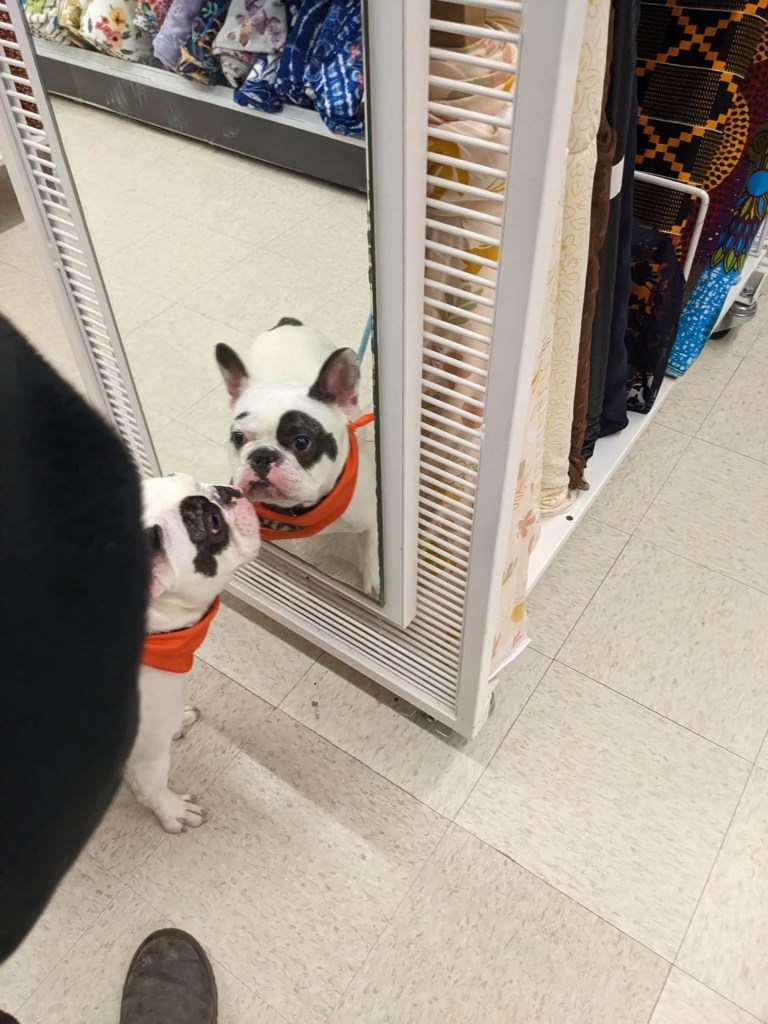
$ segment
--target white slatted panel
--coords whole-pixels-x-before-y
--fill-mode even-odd
[[[41,88],[28,36],[14,28],[14,19],[20,19],[19,7],[0,0],[0,79],[3,103],[25,162],[39,212],[48,232],[48,248],[61,276],[75,317],[100,383],[101,393],[107,410],[141,472],[147,476],[156,470],[156,463],[127,366],[117,330],[76,200],[76,195],[47,101]]]

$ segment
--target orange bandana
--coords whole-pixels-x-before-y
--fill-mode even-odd
[[[342,517],[350,503],[356,485],[359,461],[359,452],[355,431],[373,421],[374,414],[367,414],[348,424],[350,451],[344,467],[332,491],[316,505],[305,511],[283,513],[257,502],[253,503],[261,524],[261,538],[269,540],[290,540],[311,537]]]
[[[197,623],[187,628],[175,631],[146,635],[141,661],[143,664],[166,672],[185,673],[190,671],[193,665],[193,656],[205,639],[210,625],[220,607],[220,599],[217,597],[206,615]]]

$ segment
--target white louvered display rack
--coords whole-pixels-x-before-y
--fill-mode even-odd
[[[520,32],[431,19],[426,0],[369,1],[369,130],[373,187],[378,398],[385,600],[380,608],[266,544],[262,558],[240,573],[232,589],[242,598],[463,735],[475,736],[489,712],[492,639],[537,346],[571,110],[586,0],[554,0],[517,3],[506,0],[455,3],[456,10],[478,7],[520,20]],[[90,396],[116,424],[143,474],[158,468],[121,344],[19,6],[9,0],[0,0],[0,143],[27,219],[49,259],[49,275]],[[488,231],[452,229],[455,245],[433,240],[434,229],[446,232],[445,219],[457,211],[445,179],[427,173],[428,141],[445,137],[443,129],[429,126],[429,112],[440,114],[442,104],[429,100],[429,89],[446,83],[430,76],[430,59],[445,59],[445,51],[428,46],[430,30],[473,38],[502,37],[518,44],[515,93],[488,87],[487,96],[505,103],[509,115],[465,114],[479,123],[511,125],[511,144],[484,143],[505,192],[477,189],[477,200],[493,204],[496,212],[477,215]],[[444,301],[435,295],[435,274],[446,274],[446,260],[463,258],[465,238],[498,247],[498,258],[474,257],[496,279],[463,326],[446,326]],[[431,152],[430,163],[482,173],[482,166]],[[434,182],[449,190],[440,198],[425,198]],[[452,85],[479,96],[487,87]],[[459,284],[468,276],[454,266],[449,272]],[[487,67],[489,62],[466,55],[463,60]]]

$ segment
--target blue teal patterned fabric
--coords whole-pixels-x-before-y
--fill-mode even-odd
[[[280,58],[280,54],[272,54],[262,53],[257,55],[253,66],[245,80],[234,92],[234,101],[242,106],[249,106],[267,113],[279,113],[283,108],[283,99],[278,95],[275,85],[277,70]]]
[[[362,133],[364,129],[363,108],[364,83],[361,9],[360,0],[333,0],[305,68],[304,79],[306,90],[314,97],[315,107],[330,130],[336,134],[351,135]]]
[[[715,249],[691,294],[681,317],[677,335],[669,360],[668,373],[678,377],[688,370],[699,355],[716,324],[730,290],[739,280],[749,251],[768,212],[768,123],[757,129],[749,154],[752,164],[745,186],[734,207],[731,221],[722,233]]]
[[[275,83],[277,92],[283,99],[300,106],[313,107],[312,99],[306,93],[304,74],[308,58],[322,29],[327,14],[331,5],[330,0],[304,0],[299,6],[289,29],[285,47],[278,66]]]
[[[213,52],[213,45],[224,23],[231,0],[204,0],[199,14],[192,23],[190,33],[182,49],[177,71],[183,75],[208,84],[212,83],[219,69],[219,59]]]

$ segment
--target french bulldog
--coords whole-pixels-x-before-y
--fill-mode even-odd
[[[210,613],[216,609],[219,596],[237,570],[257,555],[260,543],[259,523],[252,504],[240,492],[228,486],[199,484],[189,475],[178,474],[143,481],[144,522],[151,564],[147,635],[139,678],[140,704],[140,728],[125,770],[125,777],[139,802],[153,811],[167,832],[177,833],[202,824],[206,815],[191,794],[176,795],[168,786],[171,744],[197,720],[198,710],[184,704],[184,693],[195,647],[204,639]]]
[[[300,513],[315,506],[332,491],[344,468],[349,452],[348,423],[359,415],[360,366],[356,353],[347,348],[337,348],[324,335],[292,318],[282,318],[275,328],[257,335],[244,360],[226,344],[216,345],[216,358],[229,394],[232,414],[228,445],[233,483],[246,497],[282,512]],[[379,571],[375,469],[372,444],[360,443],[357,481],[352,499],[344,514],[322,532],[360,534],[360,571],[364,590],[372,596],[379,596]],[[290,542],[297,554],[308,541],[295,540]]]

